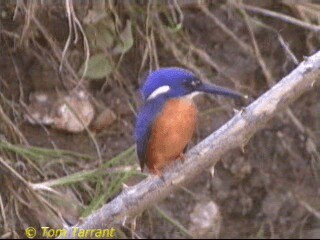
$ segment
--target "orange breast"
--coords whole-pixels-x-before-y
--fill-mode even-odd
[[[159,175],[165,166],[166,166],[179,157],[191,139],[196,126],[197,114],[197,108],[191,100],[181,99],[172,99],[167,102],[160,115],[156,118],[151,131],[151,135],[147,150],[147,165],[151,172]]]

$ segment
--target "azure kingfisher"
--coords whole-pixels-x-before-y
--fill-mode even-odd
[[[135,136],[137,147],[137,152],[142,172],[146,164],[150,172],[159,176],[162,174],[163,169],[173,161],[177,159],[183,159],[183,155],[192,137],[196,126],[197,118],[197,110],[195,105],[192,100],[192,96],[199,92],[222,95],[234,98],[241,98],[243,95],[235,91],[218,86],[205,83],[198,78],[194,73],[182,68],[170,67],[172,68],[164,68],[151,72],[147,77],[140,91],[142,95],[144,103],[137,117],[135,132]]]

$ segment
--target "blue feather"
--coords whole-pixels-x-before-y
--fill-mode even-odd
[[[141,169],[142,171],[147,160],[146,157],[148,142],[150,138],[151,134],[152,126],[155,120],[158,115],[162,110],[165,104],[167,96],[159,96],[158,98],[147,102],[141,109],[139,114],[137,118],[135,132],[135,138],[137,145],[137,153],[139,160]]]

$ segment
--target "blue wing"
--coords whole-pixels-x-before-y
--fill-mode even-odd
[[[163,107],[165,102],[165,98],[159,96],[157,99],[151,100],[145,103],[145,104],[140,111],[137,118],[135,132],[135,136],[137,147],[137,154],[139,159],[141,170],[143,171],[145,163],[146,163],[147,159],[146,152],[147,154],[147,149],[151,135],[152,125],[155,119],[161,111]]]

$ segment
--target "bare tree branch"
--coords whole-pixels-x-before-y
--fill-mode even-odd
[[[320,51],[312,56],[305,59],[299,66],[251,104],[236,114],[233,118],[187,153],[185,162],[182,164],[178,162],[164,173],[163,179],[153,176],[146,179],[134,186],[127,188],[114,199],[88,217],[81,223],[77,226],[81,229],[100,229],[107,228],[113,225],[134,217],[140,213],[146,208],[167,196],[170,192],[174,191],[178,186],[194,179],[202,172],[209,167],[216,164],[223,155],[232,149],[245,146],[253,134],[263,127],[267,122],[270,119],[286,107],[303,93],[314,87],[316,82],[320,80]],[[73,232],[71,227],[68,232],[68,237],[73,237]]]

